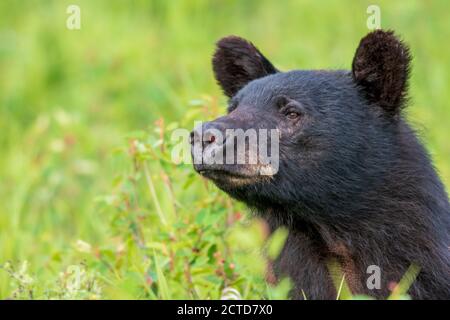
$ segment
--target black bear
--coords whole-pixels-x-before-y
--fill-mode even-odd
[[[370,33],[361,40],[354,56],[351,71],[339,70],[301,70],[282,72],[276,69],[253,44],[237,36],[229,36],[218,41],[212,63],[216,79],[229,100],[227,115],[202,125],[191,133],[191,143],[201,142],[202,150],[200,154],[192,153],[195,161],[211,147],[219,149],[225,144],[212,134],[213,130],[223,132],[228,128],[255,129],[277,129],[279,133],[279,167],[276,173],[269,175],[260,175],[259,164],[210,164],[194,161],[194,169],[232,197],[247,204],[252,210],[265,219],[272,230],[284,225],[290,231],[287,241],[273,269],[278,277],[289,276],[295,285],[290,296],[295,299],[335,299],[337,291],[327,262],[331,260],[339,262],[351,293],[368,295],[378,298],[387,298],[393,283],[398,283],[410,265],[417,265],[421,270],[408,292],[413,299],[450,299],[450,207],[447,194],[431,163],[429,156],[406,121],[402,111],[407,104],[408,79],[411,59],[408,47],[390,31],[378,30]],[[368,266],[378,266],[381,273],[381,287],[368,288]]]

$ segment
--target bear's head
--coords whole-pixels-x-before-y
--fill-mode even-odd
[[[312,209],[322,203],[332,206],[333,201],[351,201],[353,197],[381,183],[390,165],[397,160],[399,132],[404,127],[401,112],[406,102],[410,58],[408,48],[390,32],[378,30],[369,34],[362,39],[354,57],[351,71],[312,70],[278,71],[251,42],[235,36],[229,36],[218,41],[212,63],[216,79],[229,100],[227,114],[197,127],[191,134],[195,169],[230,195],[256,208],[278,207],[290,209],[302,203],[303,207]],[[236,157],[250,151],[252,143],[247,135],[243,141],[248,145],[239,151],[236,137],[227,133],[228,129],[266,131],[268,155],[277,161],[276,166],[258,161],[251,163],[236,163]],[[225,159],[229,150],[224,147],[234,140],[234,162],[210,163],[204,160],[212,154],[222,153]],[[257,135],[257,146],[261,146],[261,136]],[[268,132],[276,132],[277,136],[271,136]],[[277,143],[277,148],[271,149],[273,143]],[[244,155],[246,161],[253,157]],[[196,150],[195,143],[201,146]]]

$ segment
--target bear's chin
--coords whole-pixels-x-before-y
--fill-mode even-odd
[[[261,181],[262,176],[258,175],[257,174],[253,175],[246,173],[218,170],[210,171],[200,171],[199,173],[206,178],[214,183],[220,188],[225,191],[227,190],[231,190],[234,188],[245,186],[250,186],[255,184]]]
[[[199,174],[215,183],[219,188],[229,193],[239,187],[247,187],[266,182],[272,179],[272,175],[262,174],[261,165],[245,165],[223,166],[207,166],[199,165],[194,168]]]

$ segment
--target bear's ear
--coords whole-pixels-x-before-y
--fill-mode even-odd
[[[212,62],[213,69],[216,79],[226,95],[230,97],[234,96],[239,90],[252,80],[266,76],[277,72],[276,68],[267,60],[253,44],[246,40],[236,36],[227,36],[218,41],[216,45],[216,50],[213,57]]]
[[[397,115],[405,104],[407,96],[407,92],[409,72],[411,58],[408,47],[394,35],[393,31],[386,31],[378,30],[370,33],[361,40],[352,63],[352,71],[353,79],[362,90],[368,100],[379,105],[390,115]]]

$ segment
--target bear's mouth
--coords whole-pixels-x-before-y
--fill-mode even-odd
[[[247,179],[255,177],[255,175],[244,174],[240,172],[234,172],[226,170],[220,169],[216,170],[204,169],[198,171],[200,175],[210,178],[214,179],[215,178],[232,178]]]
[[[256,165],[244,165],[222,166],[200,165],[194,165],[194,169],[202,176],[220,185],[226,184],[230,184],[235,186],[253,184],[265,179],[268,177],[260,174],[260,166]]]
[[[208,178],[221,177],[247,178],[253,177],[257,175],[255,171],[250,168],[250,166],[242,166],[244,165],[238,166],[237,165],[231,166],[213,165],[209,165],[197,164],[199,165],[194,165],[194,169],[200,174]]]

